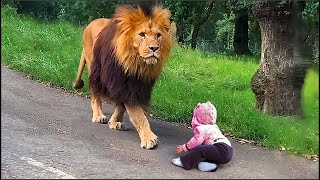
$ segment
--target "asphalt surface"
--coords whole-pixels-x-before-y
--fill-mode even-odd
[[[91,123],[91,114],[90,99],[47,86],[29,79],[14,71],[8,69],[2,65],[1,70],[1,179],[11,179],[15,178],[40,179],[46,178],[57,179],[68,178],[95,179],[99,178],[110,179],[116,178],[173,179],[193,179],[206,178],[210,179],[241,178],[260,178],[319,179],[319,163],[300,157],[296,157],[277,151],[270,151],[247,144],[241,144],[232,140],[234,151],[233,159],[228,164],[220,166],[216,172],[202,172],[195,168],[188,171],[170,164],[171,159],[177,157],[175,150],[176,145],[186,142],[193,135],[192,130],[175,124],[152,119],[150,121],[152,129],[159,137],[160,143],[156,149],[152,150],[141,149],[138,135],[125,114],[125,121],[129,130],[125,131],[110,130],[106,124]],[[110,117],[114,108],[108,104],[103,104],[103,110],[106,116]]]

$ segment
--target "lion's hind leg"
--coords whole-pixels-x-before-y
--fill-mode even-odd
[[[131,121],[135,127],[139,135],[141,142],[141,148],[152,149],[154,148],[159,144],[157,136],[151,131],[150,125],[142,107],[140,106],[135,106],[125,105],[125,107],[129,116]]]
[[[126,110],[124,105],[119,103],[116,103],[115,106],[115,110],[110,119],[108,123],[109,124],[109,128],[111,129],[122,130],[126,130],[125,124],[123,122],[123,117]]]
[[[102,102],[101,97],[97,95],[94,93],[92,93],[91,101],[91,105],[93,113],[92,122],[97,123],[103,123],[103,124],[107,123],[107,121],[106,117],[103,113],[101,107],[102,109]]]

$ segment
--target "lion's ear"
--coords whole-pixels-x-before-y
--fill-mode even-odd
[[[168,33],[170,29],[168,26],[164,26],[164,28]]]

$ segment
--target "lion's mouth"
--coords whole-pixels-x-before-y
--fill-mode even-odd
[[[150,56],[152,57],[144,58],[144,62],[147,64],[152,65],[157,63],[158,59],[158,58],[154,56]]]

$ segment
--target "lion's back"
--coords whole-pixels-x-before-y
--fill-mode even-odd
[[[91,43],[87,45],[93,46],[98,36],[101,31],[110,21],[110,19],[104,18],[98,18],[100,19],[96,19],[89,23],[84,30],[83,38],[84,40],[84,45],[86,45],[87,43]]]

